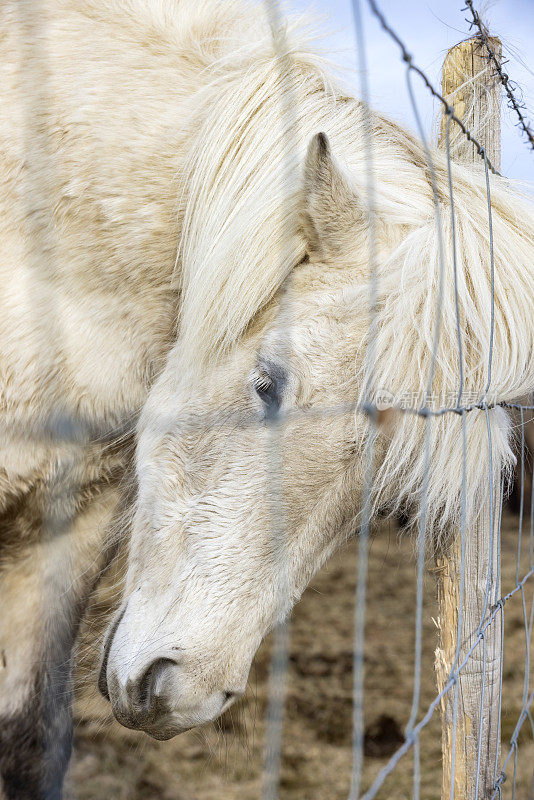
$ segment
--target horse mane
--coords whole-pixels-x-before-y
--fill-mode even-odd
[[[454,205],[454,226],[451,210],[446,156],[435,151],[433,159],[437,187],[442,247],[438,238],[434,204],[429,205],[427,219],[411,229],[379,270],[380,307],[374,348],[375,358],[372,380],[361,374],[362,400],[385,389],[391,394],[392,404],[406,409],[396,415],[388,437],[387,454],[375,477],[376,504],[388,495],[391,510],[421,509],[422,488],[426,479],[426,522],[437,542],[453,527],[460,527],[462,510],[462,466],[465,457],[466,491],[464,498],[465,520],[470,526],[487,507],[490,483],[497,493],[502,480],[506,482],[516,458],[510,445],[511,433],[507,412],[497,404],[511,403],[534,389],[534,328],[532,324],[534,244],[534,212],[531,204],[505,178],[490,179],[494,288],[492,292],[492,263],[490,243],[490,221],[484,168],[451,164]],[[462,416],[451,411],[431,418],[428,434],[429,464],[425,462],[426,419],[408,412],[426,406],[433,412],[470,406],[465,415],[465,452]],[[433,360],[435,330],[439,319],[439,339]],[[457,296],[454,281],[456,258]]]
[[[202,113],[189,157],[186,210],[179,253],[183,305],[180,332],[180,360],[191,368],[208,362],[236,344],[256,314],[275,294],[294,265],[303,258],[305,245],[298,226],[302,163],[307,145],[314,132],[325,131],[356,186],[366,184],[365,109],[337,84],[327,63],[315,52],[307,30],[282,31],[275,44],[267,20],[258,21],[259,12],[243,6],[242,42],[225,51],[222,45],[195,100]],[[431,367],[442,268],[443,280],[439,342],[429,405],[454,407],[458,401],[459,371],[453,249],[453,233],[446,156],[436,151],[432,156],[442,229],[443,260],[440,256],[431,173],[423,145],[399,126],[373,111],[371,118],[377,214],[396,242],[389,258],[379,266],[380,311],[372,386],[362,373],[362,399],[385,388],[407,406],[423,404]],[[532,322],[534,243],[533,210],[507,180],[490,176],[494,249],[494,329],[491,335],[492,291],[485,169],[453,164],[459,322],[463,341],[463,405],[509,401],[534,387]],[[462,418],[453,413],[434,418],[431,426],[427,518],[437,535],[459,522],[462,491]],[[466,414],[468,495],[465,515],[472,521],[484,505],[491,469],[494,486],[513,461],[505,412],[501,408],[479,409]],[[420,501],[425,468],[424,420],[413,414],[400,414],[376,477],[377,501],[388,495],[392,507],[407,508]],[[489,430],[494,460],[489,471],[480,466],[489,456]],[[491,339],[493,356],[490,388],[486,398]]]

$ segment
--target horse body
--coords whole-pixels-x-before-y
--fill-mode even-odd
[[[444,300],[431,400],[437,406],[459,386],[447,165],[436,153],[435,179],[444,230],[443,258],[436,233],[433,182],[422,145],[378,114],[370,117],[376,190],[372,206],[366,191],[366,115],[360,103],[342,92],[307,44],[253,9],[233,2],[47,0],[37,12],[30,2],[3,4],[1,148],[1,209],[0,425],[2,429],[0,488],[2,573],[0,639],[5,667],[0,673],[0,766],[7,798],[58,798],[70,746],[69,697],[70,655],[78,624],[95,581],[114,550],[109,532],[120,505],[119,482],[130,464],[131,438],[138,439],[130,562],[123,608],[108,638],[100,683],[120,721],[162,738],[215,716],[244,690],[251,658],[266,631],[291,608],[311,576],[358,524],[366,424],[355,409],[360,399],[387,389],[401,404],[426,392],[439,291]],[[490,331],[491,282],[484,173],[454,166],[458,245],[459,313],[464,335],[464,392],[482,396],[489,377],[488,344],[494,338],[491,390],[495,402],[514,398],[533,385],[532,267],[534,251],[532,211],[504,182],[492,181],[495,246],[495,325]],[[402,414],[377,443],[376,506],[417,505],[422,483],[424,421]],[[442,536],[458,521],[461,487],[461,418],[449,414],[432,427],[428,520]],[[499,407],[470,414],[467,424],[470,520],[484,499],[487,479],[478,468],[492,431],[495,479],[510,460],[506,414]],[[374,374],[366,371],[370,242],[375,239],[380,311]],[[277,542],[271,473],[282,489],[285,541]],[[278,439],[273,440],[269,419],[285,419]]]
[[[77,628],[91,590],[112,552],[109,529],[120,500],[116,487],[129,463],[129,436],[152,379],[161,366],[172,339],[179,308],[179,292],[173,278],[182,215],[184,158],[201,107],[190,110],[191,95],[202,85],[201,72],[216,55],[203,28],[206,18],[212,26],[218,15],[203,4],[84,3],[53,1],[1,4],[0,68],[2,85],[0,133],[0,233],[2,244],[0,267],[0,571],[0,654],[0,769],[7,798],[58,797],[70,747],[70,655]]]
[[[146,22],[124,4],[46,2],[37,13],[31,4],[3,4],[2,77],[2,212],[2,317],[1,340],[4,368],[13,400],[7,412],[24,420],[56,413],[58,407],[104,431],[135,412],[143,401],[154,364],[161,358],[176,318],[176,292],[171,285],[179,228],[182,161],[187,134],[185,100],[191,93],[191,82],[179,42],[173,59],[168,51],[170,45],[159,32],[163,53],[152,47]]]

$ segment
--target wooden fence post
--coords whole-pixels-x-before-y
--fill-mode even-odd
[[[457,45],[449,50],[444,61],[442,76],[442,91],[445,98],[453,108],[456,114],[484,147],[488,157],[495,168],[500,170],[501,152],[501,98],[502,86],[500,80],[488,59],[486,46],[478,36]],[[475,147],[465,136],[453,121],[450,126],[451,156],[454,160],[482,164],[482,160]],[[447,119],[445,113],[441,120],[439,147],[445,151],[447,144],[446,139]],[[502,53],[501,41],[495,37],[488,37],[492,50],[500,61]]]
[[[452,799],[452,771],[454,763],[454,799],[459,800],[490,800],[492,793],[496,761],[500,747],[501,622],[498,614],[461,672],[456,685],[442,699],[442,743],[443,765],[442,799]],[[448,52],[443,66],[442,91],[456,114],[484,147],[492,164],[499,170],[501,130],[501,84],[488,63],[486,46],[478,36],[456,46]],[[493,500],[494,515],[492,536],[489,511],[490,503],[489,490],[485,508],[478,522],[465,532],[463,622],[457,664],[461,664],[476,638],[480,621],[484,614],[487,580],[490,573],[489,599],[485,613],[486,620],[496,598],[500,597],[499,550],[500,487],[496,485]],[[456,657],[461,578],[461,532],[457,531],[451,547],[438,558],[439,645],[436,651],[437,688],[441,691],[448,679]],[[451,159],[484,164],[473,145],[467,141],[455,123],[451,121],[449,130]],[[443,116],[438,146],[446,151],[447,117]],[[492,37],[489,44],[500,59],[501,43]],[[453,723],[456,702],[456,733]]]

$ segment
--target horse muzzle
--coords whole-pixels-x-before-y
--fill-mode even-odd
[[[123,624],[126,608],[119,615],[109,631],[105,645],[98,685],[103,696],[110,701],[113,713],[118,722],[128,728],[141,730],[159,740],[168,739],[191,728],[213,720],[226,710],[243,692],[224,689],[207,690],[206,681],[196,678],[195,671],[187,668],[187,660],[182,649],[176,646],[164,647],[149,639],[133,642],[128,634],[128,626]]]

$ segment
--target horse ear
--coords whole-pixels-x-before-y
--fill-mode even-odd
[[[347,178],[334,159],[328,138],[325,133],[318,133],[310,141],[305,161],[301,222],[309,254],[315,254],[323,258],[333,257],[347,251],[348,247],[354,247],[355,234],[361,227],[364,220],[363,206],[356,192],[350,185]]]

